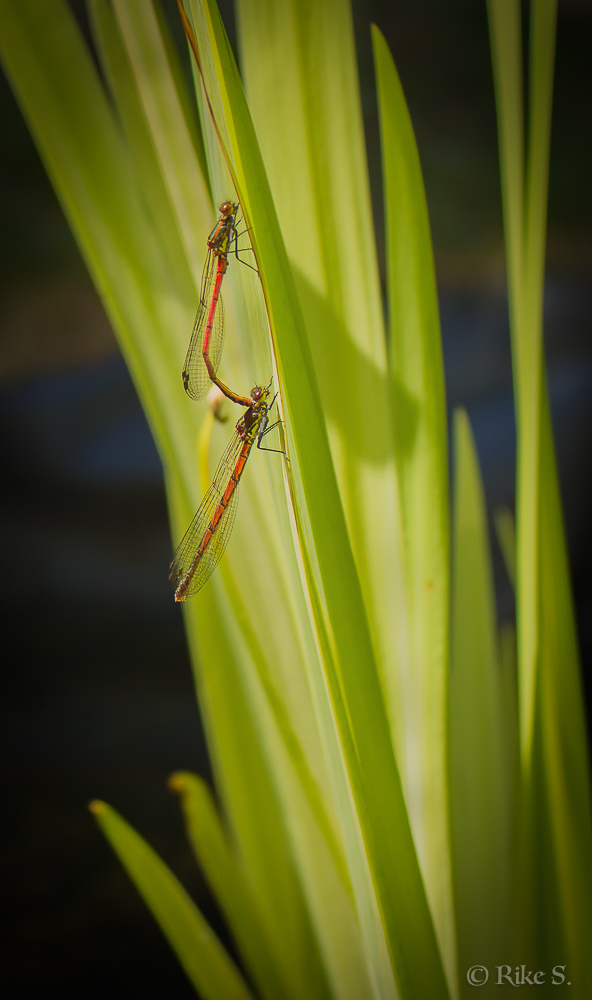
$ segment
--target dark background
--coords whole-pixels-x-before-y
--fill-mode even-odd
[[[152,920],[84,808],[89,798],[104,798],[121,811],[163,855],[219,928],[218,918],[187,848],[176,800],[164,788],[168,774],[181,767],[209,774],[180,616],[167,584],[170,544],[160,462],[112,333],[7,83],[0,81],[1,142],[0,243],[0,449],[4,484],[0,503],[1,585],[5,647],[2,709],[3,773],[3,882],[8,890],[9,937],[3,971],[10,997],[32,997],[49,990],[64,997],[126,997],[134,987],[145,996],[189,997],[194,995]],[[427,189],[438,272],[449,406],[466,405],[476,434],[490,508],[513,503],[515,445],[494,103],[484,3],[471,0],[357,3],[355,11],[365,117],[380,251],[382,242],[378,130],[368,29],[371,19],[383,30],[397,62],[416,131]],[[560,0],[551,165],[545,331],[549,379],[584,666],[590,668],[592,621],[589,447],[592,427],[591,138],[590,123],[592,16],[588,3]],[[512,619],[512,596],[494,544],[499,618]],[[72,5],[84,28],[84,4]],[[172,23],[176,25],[174,1],[166,2]],[[225,17],[232,35],[232,15],[225,5]]]

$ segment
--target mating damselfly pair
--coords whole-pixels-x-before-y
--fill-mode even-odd
[[[237,394],[218,378],[217,372],[221,357],[224,335],[224,317],[221,288],[230,253],[247,266],[253,266],[240,257],[237,227],[238,205],[226,200],[219,207],[220,216],[207,241],[208,251],[202,278],[200,300],[182,375],[186,392],[192,399],[202,399],[213,384],[231,401],[247,409],[237,422],[234,436],[222,456],[212,483],[176,551],[170,569],[170,579],[175,585],[175,600],[182,602],[202,588],[219,562],[228,542],[235,519],[240,481],[247,461],[255,442],[258,449],[286,454],[282,450],[263,447],[262,442],[266,434],[279,424],[279,419],[269,425],[269,415],[277,395],[270,402],[271,382],[265,387],[255,386],[248,397]]]

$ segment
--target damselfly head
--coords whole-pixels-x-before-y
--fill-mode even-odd
[[[251,391],[250,395],[254,402],[266,402],[270,395],[270,386],[265,387],[255,386]]]
[[[221,214],[224,218],[228,218],[233,215],[236,210],[235,206],[232,202],[226,201],[219,206],[219,210]]]

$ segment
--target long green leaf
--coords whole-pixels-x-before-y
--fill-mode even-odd
[[[508,960],[508,916],[511,911],[515,827],[513,773],[508,767],[510,756],[505,742],[511,738],[518,754],[519,734],[504,724],[504,714],[513,719],[510,706],[505,703],[497,652],[494,597],[484,497],[475,448],[466,412],[456,411],[454,423],[455,464],[451,666],[450,687],[450,765],[456,908],[459,945],[459,975],[463,995],[470,996],[475,988],[466,982],[466,970],[480,962],[490,969]]]
[[[498,122],[498,139],[502,186],[509,300],[513,323],[519,322],[523,289],[522,277],[524,236],[523,229],[524,207],[524,131],[521,22],[520,3],[515,0],[487,0]]]
[[[392,571],[398,557],[392,437],[388,417],[385,343],[372,224],[351,15],[348,4],[340,0],[317,5],[304,2],[254,4],[248,0],[238,5],[238,32],[249,103],[295,279],[329,433],[331,450],[375,650],[387,676],[402,631],[395,610],[402,605],[395,585],[402,575]],[[376,923],[370,909],[361,902],[366,877],[361,868],[355,877],[360,911],[368,913],[369,923],[362,922],[362,933],[373,967],[384,961],[376,948]],[[373,431],[368,434],[365,414],[369,398],[373,409]],[[387,967],[380,978],[393,979]],[[350,826],[351,819],[344,815],[341,823]],[[324,696],[311,678],[320,700]],[[349,866],[357,867],[350,853]]]
[[[428,215],[417,148],[404,96],[392,58],[380,31],[372,29],[379,96],[386,214],[387,264],[391,341],[392,417],[396,449],[401,512],[408,628],[406,656],[400,666],[392,705],[399,760],[421,866],[451,990],[456,991],[455,938],[451,882],[447,786],[446,705],[448,654],[448,491],[445,399],[437,298]]]
[[[182,886],[164,863],[140,835],[114,810],[103,802],[93,802],[91,808],[102,830],[169,941],[188,977],[203,1000],[252,1000],[252,994],[238,970],[205,920]]]
[[[544,763],[555,859],[558,876],[559,907],[563,925],[573,994],[583,998],[592,994],[592,971],[589,959],[589,943],[592,938],[592,821],[591,788],[587,738],[567,553],[547,397],[543,401],[541,444],[541,636],[541,702]]]
[[[530,762],[535,711],[537,658],[539,654],[538,616],[539,612],[539,472],[542,369],[542,314],[545,236],[556,7],[556,0],[541,0],[532,6],[529,144],[525,182],[522,172],[523,157],[520,19],[520,6],[517,0],[490,0],[488,5],[498,114],[505,228],[507,235],[510,306],[517,416],[517,586],[518,654],[522,750],[526,769]]]
[[[282,982],[282,970],[277,967],[258,912],[257,897],[253,894],[235,857],[217,811],[211,792],[202,778],[185,772],[179,772],[172,776],[169,783],[170,787],[181,795],[189,837],[197,858],[225,916],[249,971],[263,996],[270,1000],[291,994],[289,984]]]
[[[517,578],[519,672],[521,697],[522,739],[524,753],[528,756],[529,736],[533,724],[538,646],[539,511],[541,399],[543,380],[542,344],[542,322],[548,177],[556,14],[557,0],[542,0],[532,6],[529,103],[529,134],[525,192],[524,242],[522,313],[514,335],[515,343],[518,432],[517,504],[518,537]]]

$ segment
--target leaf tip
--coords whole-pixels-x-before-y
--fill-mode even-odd
[[[98,818],[102,816],[107,811],[107,807],[106,803],[100,800],[93,800],[88,804],[88,808],[92,815]]]
[[[187,789],[187,774],[184,772],[174,772],[169,778],[167,782],[167,786],[169,790],[177,794],[183,794]]]

